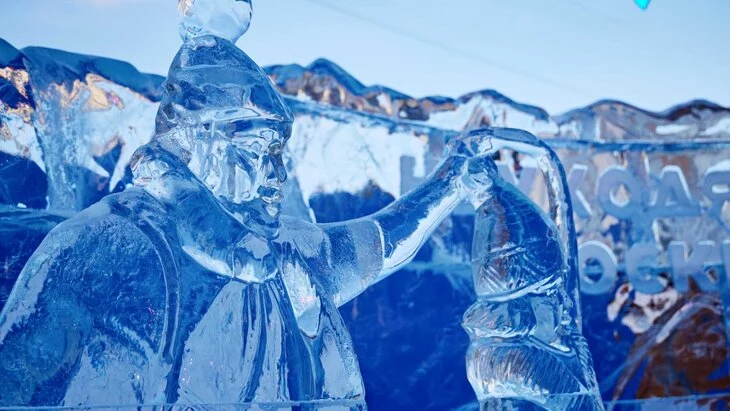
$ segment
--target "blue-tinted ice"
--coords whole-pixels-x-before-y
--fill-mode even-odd
[[[281,153],[291,132],[292,114],[263,71],[233,43],[246,30],[250,16],[250,0],[181,0],[183,45],[172,63],[157,117],[155,138],[136,152],[131,164],[135,186],[108,197],[56,227],[39,246],[22,271],[0,316],[0,406],[62,405],[66,406],[183,404],[275,404],[280,408],[364,409],[363,385],[352,342],[336,308],[409,262],[438,223],[467,196],[478,195],[491,177],[473,178],[468,170],[482,170],[486,160],[477,154],[453,150],[426,182],[376,214],[352,221],[319,225],[280,216],[281,185],[287,177]]]
[[[491,146],[494,152],[504,149],[527,155],[544,174],[549,211],[548,216],[516,187],[500,178],[492,178],[493,184],[477,211],[472,255],[474,280],[477,302],[465,313],[463,325],[472,340],[467,356],[467,374],[484,410],[512,409],[517,410],[603,410],[589,351],[581,330],[578,282],[577,247],[565,175],[555,153],[527,132],[506,129],[474,130],[462,139],[466,142]]]

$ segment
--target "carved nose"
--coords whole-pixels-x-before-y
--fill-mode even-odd
[[[270,173],[268,177],[270,179],[276,179],[280,183],[285,182],[287,178],[287,174],[286,167],[284,166],[282,158],[279,156],[272,156],[270,159]]]

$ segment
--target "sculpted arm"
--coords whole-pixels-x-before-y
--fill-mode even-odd
[[[378,228],[380,235],[382,265],[376,273],[371,274],[373,283],[379,281],[408,264],[435,229],[463,199],[459,180],[465,161],[462,157],[449,157],[420,185],[380,211],[365,218]],[[356,224],[356,222],[345,222],[344,225],[349,226]]]
[[[462,156],[448,156],[422,184],[378,212],[362,218],[338,223],[321,224],[306,230],[296,230],[295,240],[303,251],[303,255],[314,275],[333,297],[337,305],[342,305],[372,285],[398,270],[411,261],[433,231],[443,220],[465,197],[464,177],[469,159]]]

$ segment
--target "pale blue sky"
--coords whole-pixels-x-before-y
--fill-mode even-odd
[[[653,0],[647,11],[642,11],[630,0],[254,0],[254,16],[250,30],[237,44],[261,65],[296,62],[304,65],[319,57],[330,58],[366,84],[382,84],[415,96],[438,95],[456,96],[483,88],[493,88],[518,101],[538,105],[554,114],[604,98],[620,99],[650,110],[661,110],[673,104],[702,97],[730,107],[730,0]],[[40,45],[130,61],[142,71],[164,74],[180,42],[177,32],[176,0],[0,0],[0,36],[17,47]]]

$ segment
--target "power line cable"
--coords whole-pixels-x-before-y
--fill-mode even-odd
[[[553,0],[559,3],[563,3],[563,5],[580,9],[589,14],[594,14],[602,18],[604,21],[620,27],[624,29],[633,30],[636,28],[626,21],[619,18],[614,15],[593,7],[585,4],[585,2],[578,0]]]
[[[462,57],[468,59],[491,66],[502,71],[538,82],[546,84],[570,93],[577,96],[594,99],[595,96],[568,84],[534,73],[525,70],[472,52],[468,50],[455,47],[441,41],[427,37],[419,33],[401,28],[375,19],[320,0],[305,0],[308,2],[329,10],[374,26],[381,29],[392,33]]]

